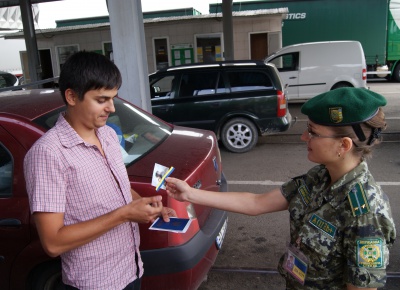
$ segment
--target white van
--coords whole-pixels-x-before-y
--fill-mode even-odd
[[[359,41],[330,41],[328,42],[322,42],[302,43],[284,47],[266,58],[265,61],[273,63],[278,68],[282,82],[286,88],[289,101],[304,101],[324,92],[341,87],[361,87],[366,88],[366,63],[363,49]]]

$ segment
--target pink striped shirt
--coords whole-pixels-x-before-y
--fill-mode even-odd
[[[104,158],[96,146],[86,143],[66,121],[61,113],[56,125],[35,143],[26,155],[24,162],[24,169],[31,210],[31,212],[64,212],[64,225],[69,225],[96,218],[131,202],[130,184],[120,150],[118,139],[114,130],[107,126],[99,128],[96,132],[105,154]],[[143,266],[140,256],[139,249],[140,239],[138,225],[134,223],[125,223],[118,226],[91,242],[61,255],[63,282],[82,290],[97,289],[122,289],[129,283],[137,278],[136,272],[135,251],[139,256],[140,277],[143,273]]]

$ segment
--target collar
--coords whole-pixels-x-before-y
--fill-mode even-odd
[[[66,120],[64,114],[65,116],[65,112],[59,114],[59,116],[55,126],[58,135],[61,143],[64,147],[69,148],[76,146],[80,144],[84,144],[87,146],[91,146],[91,144],[87,144],[71,126]],[[101,142],[103,135],[103,128],[98,128],[100,129],[95,129],[98,136]]]
[[[363,161],[355,168],[347,173],[336,182],[332,185],[328,195],[327,194],[327,199],[334,208],[338,207],[347,197],[351,189],[358,183],[365,184],[368,180],[368,167],[367,162]]]

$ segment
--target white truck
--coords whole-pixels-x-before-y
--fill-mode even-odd
[[[359,41],[328,41],[326,42],[314,42],[297,44],[284,47],[266,58],[265,62],[271,62],[277,67],[284,86],[286,86],[286,91],[289,101],[304,101],[324,92],[341,87],[357,87],[366,88],[366,63],[363,49]]]

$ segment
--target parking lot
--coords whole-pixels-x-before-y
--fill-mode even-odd
[[[287,211],[255,217],[250,217],[229,213],[228,231],[223,245],[216,262],[205,283],[201,286],[199,290],[230,289],[284,289],[284,280],[277,274],[276,267],[280,256],[284,253],[289,237],[289,220]],[[247,191],[261,193],[278,186],[289,178],[302,174],[314,164],[307,160],[305,145],[300,140],[300,135],[305,127],[305,119],[300,113],[301,104],[289,104],[292,115],[298,117],[296,124],[287,133],[271,137],[263,137],[253,151],[243,154],[236,154],[228,152],[221,148],[223,168],[228,180],[230,191]],[[400,184],[399,180],[400,168],[400,161],[398,151],[400,140],[400,85],[395,83],[377,82],[371,82],[367,85],[373,90],[382,94],[389,100],[385,111],[389,127],[384,136],[385,140],[374,152],[372,159],[368,162],[372,173],[390,199],[393,213],[398,233],[400,229]],[[400,281],[400,248],[397,241],[390,254],[390,264],[388,268],[388,282],[383,289],[390,290],[398,289]]]

